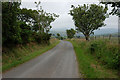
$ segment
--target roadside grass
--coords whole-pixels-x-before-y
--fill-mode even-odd
[[[116,64],[117,65],[112,66],[112,64],[108,65],[103,62],[104,61],[109,64],[110,63],[109,60],[113,60],[112,54],[108,54],[111,52],[111,53],[113,52],[114,53],[116,51],[117,54],[117,51],[115,50],[118,50],[118,49],[116,45],[114,46],[116,49],[114,49],[115,51],[111,51],[113,50],[111,49],[109,49],[108,45],[112,48],[113,48],[113,46],[114,44],[111,45],[111,43],[110,45],[108,41],[105,41],[105,42],[102,40],[90,41],[88,42],[83,39],[79,40],[81,39],[73,39],[71,40],[67,40],[69,41],[73,44],[76,55],[78,62],[79,67],[79,71],[82,75],[82,77],[87,78],[116,78],[120,77],[118,75],[118,69],[114,69],[116,68],[114,66],[118,65]],[[100,44],[104,44],[98,47],[95,46],[95,52],[93,52],[91,53],[90,49],[92,44],[95,43],[99,42]],[[97,55],[97,53],[100,53],[101,49],[100,51],[101,47],[103,49],[101,54],[103,53],[103,55],[98,55],[100,56]],[[96,50],[97,48],[98,50],[98,51]],[[105,45],[107,46],[106,48]],[[98,58],[99,57],[100,57],[100,59]],[[109,59],[106,59],[107,58]],[[106,44],[105,43],[106,42]]]
[[[48,44],[42,44],[32,43],[25,46],[23,46],[17,47],[13,49],[8,51],[9,52],[3,53],[2,54],[2,72],[4,72],[14,67],[18,66],[18,65],[23,63],[36,57],[37,56],[38,56],[43,53],[51,49],[57,45],[60,41],[56,39],[51,39],[50,42],[49,46]]]

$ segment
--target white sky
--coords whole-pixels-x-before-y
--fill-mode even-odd
[[[47,12],[54,13],[59,15],[59,19],[58,17],[52,24],[51,22],[52,28],[52,30],[64,30],[72,28],[75,28],[74,23],[71,16],[67,13],[69,13],[69,10],[71,10],[71,5],[76,5],[74,6],[85,4],[93,4],[91,3],[99,4],[99,0],[22,0],[22,3],[21,8],[23,8],[36,9],[34,2],[37,1],[35,2],[41,1],[41,4],[40,4],[45,11]],[[113,29],[111,28],[117,29],[118,27],[118,17],[116,16],[111,16],[105,20],[106,27],[102,27],[105,28],[109,28]],[[110,7],[108,11],[111,11],[111,7]]]

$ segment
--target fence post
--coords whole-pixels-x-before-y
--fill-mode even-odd
[[[109,38],[110,41],[112,36],[112,35],[110,33]]]
[[[95,35],[95,39],[96,41],[96,37]]]

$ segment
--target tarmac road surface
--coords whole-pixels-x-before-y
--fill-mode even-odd
[[[80,76],[80,75],[78,71],[78,67],[75,54],[73,47],[71,43],[67,41],[61,41],[57,46],[50,50],[35,58],[16,67],[6,72],[2,75],[4,79],[5,78],[79,78]]]

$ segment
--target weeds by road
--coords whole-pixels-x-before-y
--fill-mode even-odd
[[[117,78],[118,76],[118,70],[119,66],[118,68],[120,58],[120,54],[118,52],[119,48],[118,50],[118,45],[116,44],[110,44],[108,40],[100,40],[88,41],[90,42],[83,40],[78,39],[75,39],[71,40],[67,40],[69,41],[73,44],[75,52],[76,52],[76,54],[79,66],[80,72],[81,74],[82,72],[83,77],[90,78]]]
[[[40,44],[32,43],[25,46],[19,46],[10,50],[9,49],[6,53],[4,52],[2,56],[2,70],[3,72],[9,69],[11,69],[11,68],[23,63],[31,59],[36,57],[37,56],[38,56],[43,53],[56,46],[59,42],[59,40],[55,39],[51,39],[50,42],[49,46],[48,44]]]

